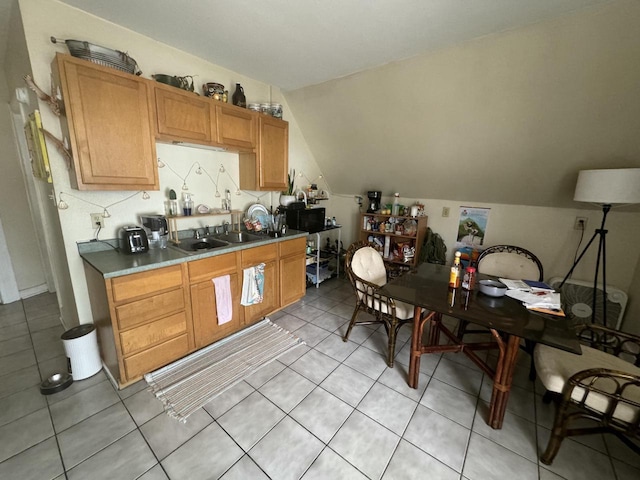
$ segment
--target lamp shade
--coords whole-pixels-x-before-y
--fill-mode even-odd
[[[603,204],[627,204],[640,203],[640,168],[628,168],[624,169],[607,169],[585,170],[580,170],[574,196],[575,201]]]

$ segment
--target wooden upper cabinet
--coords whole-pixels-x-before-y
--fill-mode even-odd
[[[246,109],[224,103],[216,102],[217,138],[218,143],[227,146],[233,146],[253,150],[256,145],[257,114]]]
[[[285,190],[287,186],[288,160],[288,122],[265,115],[258,115],[258,142],[254,153],[240,153],[240,188],[244,190],[267,191]]]
[[[174,87],[159,84],[154,86],[156,117],[156,134],[158,139],[173,141],[190,141],[205,144],[214,144],[217,138],[214,103],[211,99],[200,97],[191,92],[183,91]]]
[[[112,68],[100,66],[87,61],[58,53],[53,63],[54,75],[61,88],[65,105],[66,123],[61,121],[64,134],[68,134],[73,155],[71,186],[80,190],[159,190],[155,144],[153,137],[151,109],[151,87],[148,81]]]

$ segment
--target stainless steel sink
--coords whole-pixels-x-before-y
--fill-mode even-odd
[[[221,247],[229,246],[229,242],[213,237],[198,238],[200,239],[192,238],[182,239],[178,245],[172,245],[172,247],[184,252],[194,254]]]
[[[232,231],[225,234],[216,235],[215,238],[231,243],[243,243],[255,241],[264,239],[264,237],[258,235],[250,234],[244,231],[240,232]]]

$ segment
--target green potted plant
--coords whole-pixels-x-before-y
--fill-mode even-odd
[[[292,169],[287,176],[287,189],[282,191],[279,200],[281,206],[286,206],[295,201],[294,189],[295,175],[295,169]]]

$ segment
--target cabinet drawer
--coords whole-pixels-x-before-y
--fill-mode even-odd
[[[189,350],[188,335],[184,334],[147,350],[124,359],[124,364],[127,380],[132,380],[140,376],[170,363],[186,355]]]
[[[141,296],[147,295],[165,290],[182,286],[182,272],[180,264],[175,266],[134,274],[124,276],[113,279],[111,283],[114,302],[118,303]]]
[[[116,307],[116,313],[119,330],[125,330],[140,324],[148,322],[162,315],[184,310],[184,291],[180,288],[174,290]]]
[[[265,246],[248,249],[241,252],[242,256],[242,268],[244,268],[271,261],[275,261],[277,257],[277,244],[264,245]]]
[[[206,279],[210,279],[222,275],[236,273],[237,271],[237,262],[236,253],[230,253],[228,254],[220,255],[200,260],[193,261],[188,263],[189,277],[190,283],[192,283]]]
[[[120,333],[121,348],[124,355],[144,349],[178,335],[187,331],[186,315],[184,311],[164,318]]]
[[[306,248],[306,238],[299,238],[292,240],[284,241],[279,243],[279,256],[282,257],[290,255],[304,253]]]

